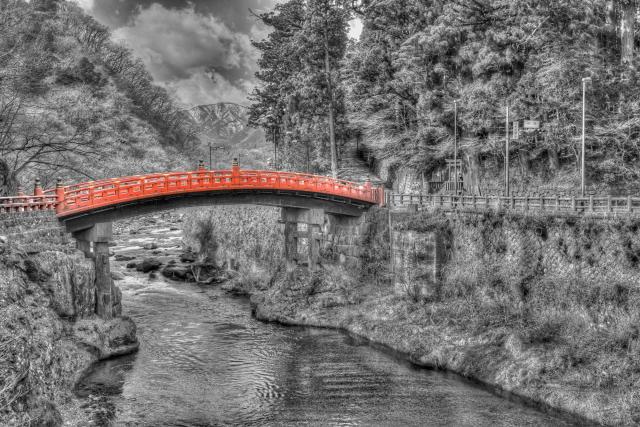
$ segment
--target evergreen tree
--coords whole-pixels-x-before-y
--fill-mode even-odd
[[[340,62],[346,50],[348,9],[341,3],[330,0],[316,0],[310,1],[292,0],[276,6],[274,11],[259,15],[262,21],[273,28],[267,39],[253,43],[262,53],[259,63],[261,69],[256,75],[262,84],[254,90],[252,98],[254,102],[250,110],[250,123],[263,127],[277,145],[283,168],[321,172],[329,171],[337,176],[337,136],[342,138],[346,126],[342,91],[339,85]]]

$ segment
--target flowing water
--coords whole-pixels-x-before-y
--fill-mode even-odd
[[[124,312],[136,321],[141,346],[138,354],[99,363],[82,382],[78,389],[79,396],[106,396],[113,409],[113,425],[138,426],[299,425],[361,426],[382,425],[388,426],[417,425],[485,426],[568,425],[565,421],[496,396],[455,376],[416,368],[389,353],[373,348],[363,341],[332,330],[289,327],[262,323],[252,318],[248,300],[227,295],[220,289],[167,281],[163,278],[151,279],[140,273],[133,273],[118,283],[122,290]],[[130,247],[140,244],[140,240],[121,243]]]

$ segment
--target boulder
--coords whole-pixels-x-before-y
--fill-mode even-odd
[[[95,278],[93,261],[85,258],[80,252],[69,255],[52,251],[45,251],[36,255],[25,263],[25,272],[31,281],[39,284],[41,288],[45,290],[50,297],[51,306],[60,317],[79,317],[93,315],[95,308]]]
[[[172,264],[168,265],[161,271],[162,275],[168,278],[176,280],[189,280],[193,278],[192,274],[190,270],[187,266],[183,266]]]
[[[130,261],[136,259],[134,258],[136,257],[122,254],[116,254],[115,256],[115,260],[118,261]]]
[[[119,281],[124,279],[124,275],[121,273],[116,271],[112,271],[111,274],[112,279],[116,281]]]
[[[148,250],[153,250],[158,248],[158,244],[154,242],[150,242],[152,243],[147,243],[143,245],[143,249]]]
[[[136,266],[136,270],[141,272],[146,273],[158,270],[161,266],[162,262],[155,258],[145,258],[141,263]]]
[[[180,256],[180,261],[184,263],[191,263],[195,262],[197,258],[196,254],[190,251],[183,253]]]
[[[139,345],[136,335],[136,326],[134,322],[127,317],[121,317],[106,322],[98,318],[86,319],[81,319],[74,324],[74,335],[84,344],[95,349],[99,360],[131,353],[137,350]]]
[[[136,262],[130,262],[126,264],[126,268],[131,269],[135,268],[136,270],[138,266],[138,263]]]

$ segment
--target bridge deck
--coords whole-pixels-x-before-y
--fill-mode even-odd
[[[212,171],[201,169],[196,171],[163,173],[116,178],[59,187],[45,191],[36,189],[34,196],[21,195],[14,197],[0,198],[0,212],[10,212],[55,209],[58,217],[62,219],[84,213],[133,202],[165,197],[209,193],[247,193],[247,191],[265,191],[314,196],[331,198],[332,202],[356,203],[362,205],[384,204],[384,188],[372,186],[370,182],[360,184],[318,175],[284,172],[248,170],[243,170],[234,165],[233,169]]]

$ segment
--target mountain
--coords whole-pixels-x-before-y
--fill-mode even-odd
[[[265,138],[264,132],[260,129],[249,127],[247,117],[248,109],[240,104],[224,103],[201,105],[185,111],[186,116],[195,130],[201,142],[200,149],[203,159],[208,160],[210,143],[213,148],[212,153],[212,168],[224,168],[229,166],[233,157],[238,157],[241,162],[241,166],[247,168],[268,168],[271,152],[270,147]]]

